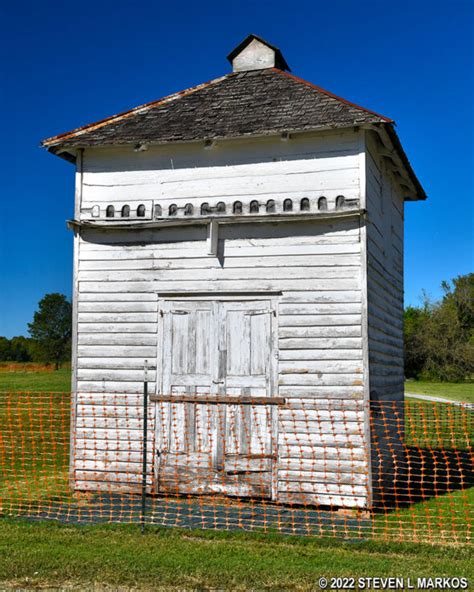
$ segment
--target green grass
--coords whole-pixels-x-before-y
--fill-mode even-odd
[[[442,383],[422,381],[407,381],[405,384],[405,392],[410,392],[416,394],[424,394],[464,402],[474,403],[474,383]]]
[[[71,388],[71,371],[68,367],[55,371],[48,372],[42,371],[15,371],[11,372],[5,371],[0,372],[0,391],[16,391],[41,392],[39,391],[69,392]]]
[[[0,372],[0,391],[21,391],[38,392],[40,391],[69,392],[71,387],[71,371],[68,367],[55,371],[48,372],[42,371],[15,371],[11,372],[5,371]]]
[[[406,445],[422,448],[432,448],[449,450],[454,449],[466,451],[471,449],[474,441],[474,425],[472,411],[460,406],[446,405],[442,403],[406,398],[405,403],[404,429]]]
[[[45,391],[70,392],[71,371],[68,367],[57,371],[47,372],[24,371],[4,372],[0,372],[0,391],[12,390],[33,391]],[[405,391],[420,394],[424,394],[436,396],[454,400],[474,403],[474,383],[441,383],[422,381],[407,381],[405,384]]]
[[[474,522],[474,488],[447,493],[423,502],[411,505],[402,510],[398,510],[381,515],[376,515],[374,523],[374,532],[378,532],[386,538],[391,540],[418,541],[435,539],[440,543],[450,543],[457,542],[462,544],[468,539],[472,539],[472,526]]]
[[[21,505],[24,501],[47,499],[52,496],[60,495],[67,499],[69,493],[67,480],[69,456],[70,394],[36,393],[29,394],[0,394],[0,480],[0,501]]]
[[[467,539],[466,512],[474,506],[474,489],[456,491],[402,510],[374,517],[374,541],[362,542],[256,534],[194,531],[148,527],[146,536],[140,536],[137,525],[67,526],[53,523],[17,521],[4,518],[0,521],[0,587],[29,588],[54,587],[108,589],[112,588],[149,590],[173,588],[282,589],[306,590],[317,589],[317,578],[343,576],[465,576],[474,579],[469,548],[458,545]],[[69,422],[69,396],[33,394],[10,398],[10,406],[1,404],[0,413],[0,429],[4,458],[0,458],[0,506],[17,508],[31,501],[31,511],[44,500],[73,501],[67,482]],[[447,425],[442,420],[435,431],[436,409],[450,407],[412,400],[406,402],[406,437],[409,445],[467,449],[466,428],[458,422],[469,412],[456,407],[456,423]],[[68,391],[70,370],[55,372],[24,372],[0,373],[0,390],[51,391]],[[397,542],[401,540],[436,540],[447,544],[442,547]],[[458,434],[453,441],[452,430]]]
[[[316,590],[319,577],[358,577],[373,576],[423,577],[462,576],[474,580],[474,563],[469,549],[460,547],[437,548],[426,545],[363,542],[359,543],[240,533],[221,533],[150,528],[143,537],[135,526],[103,526],[73,527],[47,523],[31,523],[3,521],[0,542],[0,582],[3,587],[36,589],[48,587],[103,590],[108,589],[133,590],[202,589],[214,588],[238,590],[258,589]]]

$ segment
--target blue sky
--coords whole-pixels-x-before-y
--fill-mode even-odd
[[[397,120],[399,135],[430,200],[406,205],[405,279],[406,303],[419,304],[422,288],[434,299],[440,296],[439,282],[473,270],[473,106],[472,41],[473,3],[469,0],[380,2],[359,0],[309,1],[218,1],[140,2],[108,1],[4,3],[0,10],[2,55],[0,105],[2,110],[0,248],[0,336],[25,334],[39,299],[47,292],[71,293],[72,238],[64,223],[73,214],[74,166],[39,149],[40,140],[229,72],[225,55],[251,31],[280,47],[294,73],[346,98]]]

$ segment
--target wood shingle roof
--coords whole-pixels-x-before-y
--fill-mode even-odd
[[[293,75],[275,68],[232,73],[212,81],[84,127],[44,140],[42,145],[54,152],[60,149],[102,145],[132,144],[144,142],[159,143],[239,137],[312,130],[331,127],[336,128],[368,123],[393,123],[390,119],[351,103]]]
[[[350,102],[304,80],[277,68],[235,72],[102,120],[44,140],[41,145],[51,152],[73,162],[75,149],[95,146],[157,144],[203,140],[212,140],[261,136],[373,124],[384,126],[415,187],[417,199],[425,199],[426,195],[411,166],[395,131],[393,120]]]

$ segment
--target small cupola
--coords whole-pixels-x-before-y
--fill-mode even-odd
[[[227,58],[232,65],[234,72],[239,72],[264,69],[274,67],[283,70],[291,71],[288,65],[280,50],[256,35],[250,34],[233,50],[229,54]]]

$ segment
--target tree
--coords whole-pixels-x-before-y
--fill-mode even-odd
[[[468,339],[473,336],[474,328],[474,273],[470,273],[453,279],[452,281],[454,289],[450,286],[448,282],[441,283],[445,293],[443,301],[448,302],[452,301],[457,311],[457,316],[460,328],[464,333],[464,337]]]
[[[17,336],[10,339],[2,336],[0,339],[0,361],[27,362],[32,360],[31,344],[32,340],[23,336]]]
[[[424,348],[422,330],[424,325],[429,317],[429,310],[424,308],[408,306],[404,312],[404,358],[405,376],[408,378],[419,378],[423,371],[426,358]]]
[[[29,339],[23,336],[15,336],[10,341],[10,359],[17,362],[26,362],[31,361],[31,357],[29,349]]]
[[[0,339],[0,361],[10,361],[11,359],[11,348],[10,341],[8,338],[1,336]]]
[[[456,381],[471,379],[474,375],[474,273],[452,279],[452,283],[442,282],[444,295],[441,301],[432,303],[425,297],[423,307],[409,307],[405,310],[404,321],[405,371],[407,377],[420,377],[433,380]]]
[[[70,303],[64,295],[55,293],[45,295],[43,299],[39,302],[39,307],[34,316],[33,322],[28,324],[28,328],[29,332],[36,344],[41,358],[45,361],[53,361],[57,370],[62,362],[69,358],[70,354],[71,340],[71,336],[72,308]]]
[[[447,282],[441,283],[445,294],[441,302],[431,305],[430,315],[421,332],[425,353],[424,373],[429,377],[446,381],[458,381],[471,378],[474,374],[474,274],[463,275],[453,279],[453,287]]]

